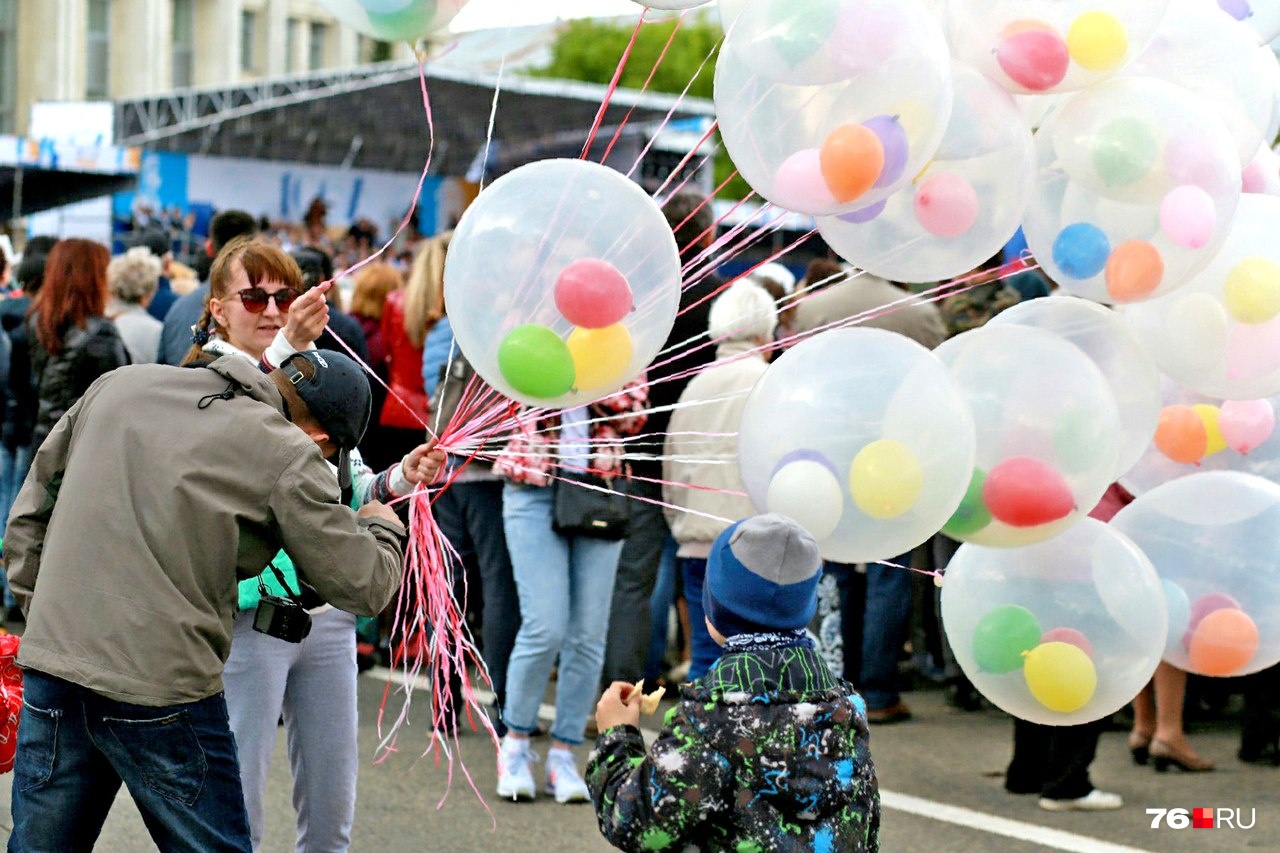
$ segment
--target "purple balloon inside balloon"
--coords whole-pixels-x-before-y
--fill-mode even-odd
[[[814,462],[825,468],[834,476],[839,477],[836,467],[825,455],[817,451],[801,449],[785,454],[776,464],[771,474],[771,478],[777,475],[780,470],[791,463],[802,461]]]
[[[874,188],[884,188],[899,180],[905,170],[909,156],[909,142],[905,131],[897,117],[886,115],[879,115],[864,122],[864,126],[874,132],[880,140],[884,151],[884,164],[880,175],[873,185]]]
[[[837,215],[837,218],[842,221],[853,224],[865,224],[877,218],[884,210],[887,204],[887,199],[875,203],[867,207],[847,213]]]
[[[1252,15],[1251,3],[1246,0],[1218,0],[1218,4],[1222,10],[1238,21],[1242,21]]]

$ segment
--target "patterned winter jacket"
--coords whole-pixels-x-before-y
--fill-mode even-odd
[[[798,647],[727,653],[704,678],[682,687],[680,703],[668,713],[664,728],[647,756],[640,732],[629,725],[602,731],[588,769],[588,781],[602,834],[617,848],[627,851],[699,851],[703,853],[829,853],[878,850],[880,806],[863,701],[848,684],[836,678],[812,649]]]

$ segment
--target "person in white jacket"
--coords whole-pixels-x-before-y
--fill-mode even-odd
[[[709,317],[710,340],[717,342],[716,361],[693,379],[682,394],[670,422],[664,448],[664,501],[672,507],[666,510],[671,531],[678,544],[677,558],[689,609],[692,659],[688,680],[703,676],[719,657],[720,648],[706,631],[702,602],[702,586],[711,545],[731,521],[756,513],[745,492],[737,461],[739,421],[749,393],[767,368],[765,345],[771,342],[777,325],[777,308],[771,296],[759,284],[743,279],[733,284],[713,302]]]

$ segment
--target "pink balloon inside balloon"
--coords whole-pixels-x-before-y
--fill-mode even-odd
[[[1074,496],[1064,478],[1050,465],[1032,457],[1013,457],[1002,461],[991,468],[982,487],[983,500],[991,514],[1000,521],[1014,527],[1032,527],[1057,521],[1066,517],[1076,508]]]
[[[1219,429],[1228,446],[1241,454],[1246,454],[1265,443],[1273,434],[1276,422],[1274,409],[1268,400],[1238,400],[1225,402],[1220,406]]]
[[[1252,380],[1267,376],[1280,368],[1280,317],[1264,323],[1256,325],[1234,323],[1229,333],[1226,347],[1227,377],[1236,380]]]
[[[1202,620],[1211,613],[1224,609],[1241,609],[1239,602],[1224,593],[1209,593],[1199,597],[1191,603],[1191,614],[1187,629],[1182,638],[1183,646],[1189,648],[1192,636]]]
[[[1067,44],[1057,32],[1046,28],[1032,28],[1010,33],[1002,37],[996,50],[997,61],[1003,71],[1016,83],[1026,89],[1035,92],[1044,92],[1061,83],[1066,76],[1070,59]]]
[[[804,149],[788,157],[779,167],[770,199],[784,209],[805,213],[821,213],[839,205],[823,177],[819,149]]]
[[[979,209],[978,197],[972,185],[958,174],[943,172],[931,176],[922,183],[915,194],[914,207],[916,218],[929,233],[942,238],[957,238],[970,230],[977,220]]]
[[[1167,194],[1161,203],[1159,216],[1162,232],[1176,245],[1190,249],[1201,249],[1212,239],[1217,227],[1216,208],[1212,198],[1204,189],[1194,185],[1182,185]]]
[[[1061,642],[1076,646],[1086,653],[1089,658],[1093,659],[1093,649],[1091,644],[1083,634],[1075,629],[1065,628],[1056,628],[1043,633],[1040,643]]]
[[[563,316],[576,326],[592,329],[604,328],[619,322],[633,309],[634,299],[631,287],[626,277],[614,266],[606,261],[597,259],[579,259],[566,266],[557,279],[554,290],[556,306]]]

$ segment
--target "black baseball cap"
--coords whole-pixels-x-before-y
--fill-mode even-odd
[[[329,435],[331,440],[342,450],[353,450],[363,436],[371,417],[372,399],[370,386],[362,368],[348,356],[332,350],[309,350],[292,354],[281,367],[314,419]],[[300,362],[308,362],[313,369],[307,370]]]

